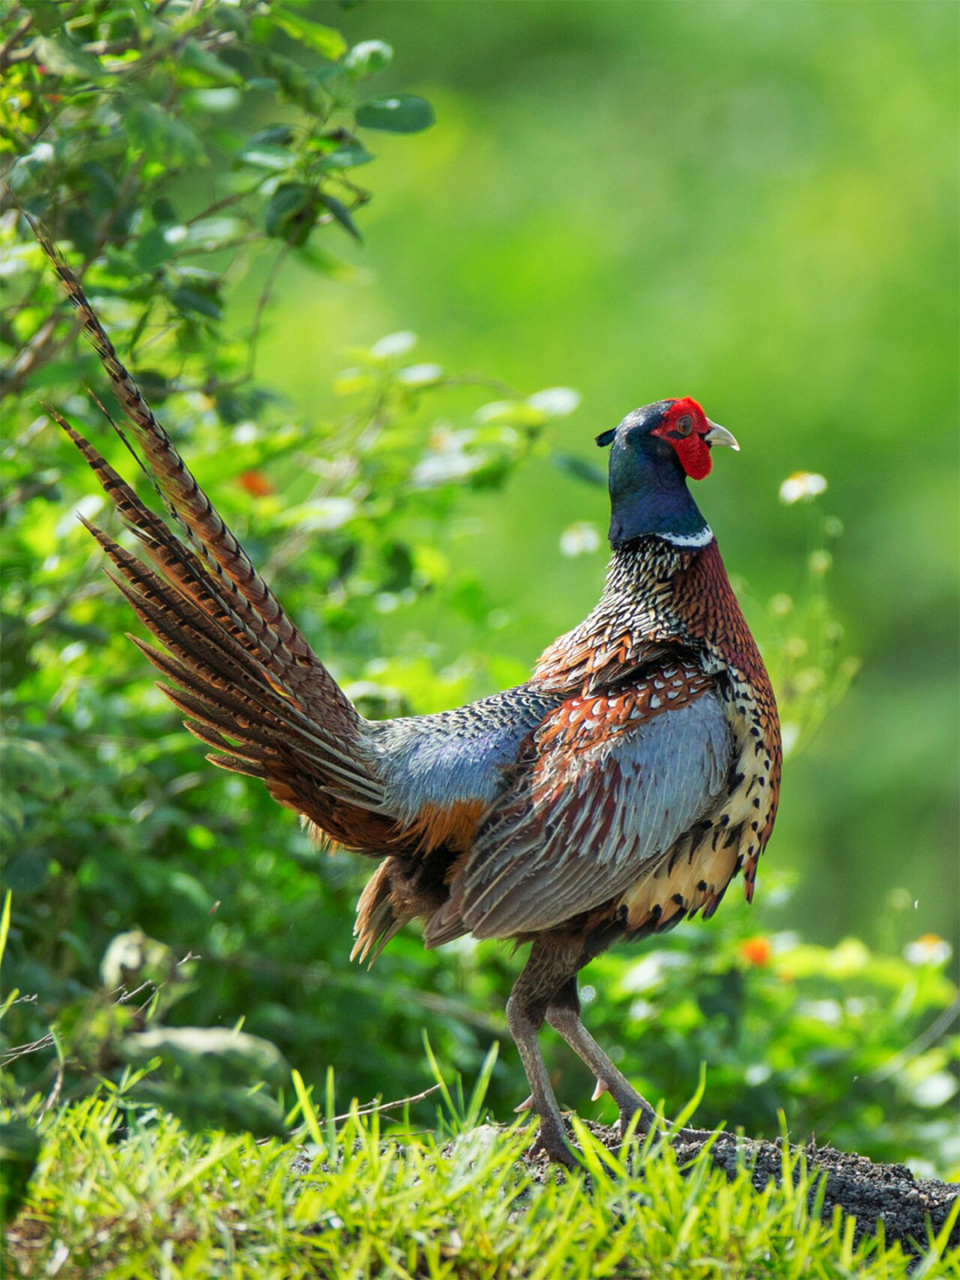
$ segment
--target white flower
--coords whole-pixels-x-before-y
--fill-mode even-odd
[[[285,521],[291,525],[295,524],[298,529],[314,532],[330,532],[340,528],[356,514],[357,502],[350,497],[340,496],[330,496],[326,498],[311,500],[293,508],[288,508],[284,516]]]
[[[385,359],[406,354],[416,344],[417,338],[413,332],[407,331],[402,331],[387,335],[374,344],[371,350],[372,355],[378,359]]]
[[[766,1082],[772,1074],[772,1069],[769,1064],[764,1062],[750,1065],[746,1069],[744,1076],[746,1083],[751,1086],[758,1086]]]
[[[650,1021],[657,1015],[657,1009],[656,1005],[643,999],[639,999],[632,1002],[628,1011],[628,1015],[631,1021],[638,1022]]]
[[[912,1090],[913,1100],[918,1106],[926,1108],[936,1108],[942,1106],[956,1095],[958,1085],[955,1077],[950,1071],[938,1071],[927,1077],[916,1085]]]
[[[542,411],[549,417],[562,417],[571,414],[578,406],[580,402],[580,395],[575,389],[564,387],[553,387],[535,393],[527,398],[527,404]]]
[[[456,448],[446,448],[441,452],[433,453],[426,456],[417,463],[411,476],[414,487],[427,488],[445,484],[464,479],[483,466],[484,458],[477,454],[469,454]]]
[[[560,538],[560,550],[564,556],[573,557],[596,552],[601,544],[600,534],[591,522],[580,521],[572,524],[563,531]]]
[[[437,381],[443,375],[443,369],[439,364],[431,363],[422,363],[405,367],[399,371],[397,376],[399,381],[407,385],[415,386]]]
[[[98,514],[104,504],[103,494],[88,494],[79,499],[73,506],[62,515],[55,528],[55,534],[58,539],[63,538],[75,530],[78,516],[90,521]]]
[[[683,968],[688,964],[688,957],[684,953],[669,951],[655,951],[648,954],[628,969],[621,979],[622,989],[629,993],[639,994],[653,990],[663,979],[667,970]]]
[[[779,492],[780,499],[784,504],[791,505],[802,499],[811,499],[823,493],[827,487],[827,482],[824,476],[817,473],[798,471],[789,476],[781,485]]]
[[[949,942],[933,933],[926,933],[906,945],[904,949],[904,957],[912,964],[920,966],[925,965],[938,966],[946,962],[952,954],[952,949]]]
[[[391,61],[393,57],[393,48],[388,44],[379,40],[370,40],[360,42],[351,48],[343,60],[343,64],[349,69],[372,74],[385,68]]]
[[[797,1013],[828,1025],[840,1025],[842,1021],[843,1011],[839,1002],[832,999],[821,999],[817,1000],[800,1000],[795,1007]]]

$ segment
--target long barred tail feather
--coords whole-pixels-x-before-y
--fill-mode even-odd
[[[262,665],[210,616],[101,531],[83,521],[118,571],[109,575],[149,630],[167,648],[167,654],[131,637],[156,668],[179,686],[179,691],[163,685],[164,692],[188,714],[218,726],[234,741],[214,744],[236,754],[238,742],[258,746],[260,758],[283,764],[285,760],[296,768],[311,766],[314,787],[324,792],[330,782],[347,787],[352,803],[365,809],[381,810],[382,790],[357,754],[347,754],[342,743],[313,717],[307,715]]]
[[[142,462],[119,426],[118,433],[155,484],[168,509],[208,569],[231,602],[234,612],[256,630],[262,645],[270,647],[288,678],[317,700],[319,709],[346,726],[359,722],[355,708],[323,666],[300,631],[295,626],[190,471],[147,402],[134,378],[122,363],[83,290],[61,253],[37,224],[25,214],[58,275],[69,301],[78,310],[82,325],[97,354],[129,422],[133,435],[145,458]]]
[[[34,225],[39,242],[54,265],[130,421],[136,448],[118,424],[112,424],[140,466],[155,480],[165,504],[191,543],[183,542],[87,440],[53,409],[48,411],[79,450],[148,559],[139,559],[87,521],[82,521],[112,563],[108,573],[162,649],[131,637],[165,680],[159,686],[186,716],[188,729],[215,752],[207,758],[222,767],[262,779],[277,801],[299,812],[339,842],[369,852],[382,853],[397,837],[397,826],[387,808],[375,758],[365,738],[363,721],[287,615],[191,474],[111,344],[76,278],[45,234]]]
[[[48,408],[48,412],[81,452],[127,526],[133,532],[156,567],[184,595],[205,611],[262,661],[268,662],[276,652],[232,607],[222,593],[213,587],[201,561],[177,539],[172,537],[165,523],[144,505],[133,490],[82,435],[78,432],[54,409]],[[87,525],[94,537],[100,539],[99,531]],[[292,697],[294,692],[288,685],[284,686]]]

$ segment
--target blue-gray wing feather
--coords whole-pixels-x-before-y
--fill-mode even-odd
[[[618,896],[704,814],[713,807],[726,786],[733,744],[722,697],[712,688],[689,703],[613,737],[604,753],[569,754],[557,762],[562,785],[540,795],[527,778],[520,778],[479,830],[468,862],[451,886],[451,906],[430,923],[427,936],[434,944],[468,930],[480,938],[503,937],[555,927]],[[540,753],[535,766],[542,774],[551,766]]]
[[[378,758],[378,773],[385,790],[385,806],[402,821],[415,822],[425,806],[449,806],[460,801],[493,802],[506,786],[505,770],[515,762],[522,743],[562,700],[557,695],[541,696],[524,685],[454,710],[437,714],[389,720],[369,725]]]

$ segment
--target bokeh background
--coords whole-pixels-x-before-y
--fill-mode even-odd
[[[938,0],[723,3],[376,1],[296,6],[356,44],[377,38],[396,51],[376,90],[419,93],[433,104],[437,123],[412,137],[369,131],[371,203],[356,214],[362,245],[332,226],[313,235],[339,266],[257,252],[224,287],[233,350],[257,330],[257,380],[283,397],[253,406],[164,394],[183,448],[258,560],[269,563],[318,649],[371,714],[433,711],[522,680],[542,647],[588,612],[603,582],[607,504],[592,438],[639,403],[691,394],[741,441],[697,491],[773,673],[796,744],[787,761],[780,815],[751,910],[732,891],[715,921],[685,925],[662,944],[606,957],[588,975],[590,1016],[641,1084],[675,1110],[692,1094],[699,1060],[709,1063],[705,1122],[727,1118],[773,1133],[781,1105],[798,1125],[877,1154],[926,1154],[943,1170],[958,1069],[945,1036],[958,927],[957,304],[958,10]],[[254,786],[205,768],[121,634],[126,623],[70,513],[92,486],[37,414],[50,389],[103,442],[103,425],[57,366],[20,390],[13,468],[54,478],[13,511],[8,529],[8,723],[22,726],[13,766],[26,807],[9,828],[15,986],[40,996],[17,1025],[37,1036],[59,1009],[86,1009],[108,938],[132,928],[205,958],[172,1018],[245,1026],[274,1040],[314,1083],[333,1062],[346,1095],[413,1092],[424,1084],[423,1026],[443,1059],[470,1075],[505,1025],[498,1011],[518,961],[491,944],[424,956],[414,932],[395,941],[370,975],[348,968],[352,905],[366,869],[319,853]],[[361,508],[330,507],[350,481],[336,461],[359,395],[417,361],[459,378],[441,396],[404,399],[384,456],[360,450]],[[228,119],[199,111],[194,122],[213,168],[179,162],[164,190],[178,208],[199,209],[230,173],[220,138],[298,116],[251,97]],[[432,492],[410,470],[425,447],[447,462],[479,422],[506,424],[490,467]],[[490,1098],[501,1112],[523,1087],[512,1050],[497,1065]],[[779,487],[796,471],[823,475],[827,490],[811,502],[783,503]],[[553,1045],[567,1098],[585,1108],[590,1086]],[[103,310],[128,337],[135,321],[112,295],[109,274],[100,277]],[[526,436],[524,396],[559,386],[580,398],[554,393]],[[937,1017],[922,1070],[896,1076]],[[311,465],[330,482],[319,507],[303,486]],[[160,340],[145,363],[163,371],[176,364]],[[901,1090],[902,1127],[885,1089]]]
[[[434,102],[439,124],[415,141],[386,138],[378,150],[377,196],[365,224],[367,246],[353,256],[367,282],[320,289],[291,264],[264,348],[266,365],[302,404],[324,403],[346,347],[394,330],[415,330],[420,358],[529,387],[569,385],[581,392],[581,409],[551,431],[558,446],[594,461],[591,439],[637,405],[670,395],[692,394],[741,441],[742,454],[723,458],[697,495],[756,612],[777,591],[799,591],[797,514],[777,502],[779,483],[800,468],[825,475],[827,508],[843,522],[832,589],[848,652],[860,656],[863,671],[813,747],[788,768],[772,860],[799,873],[792,921],[809,936],[826,943],[848,932],[885,942],[891,889],[902,886],[917,905],[910,928],[953,936],[957,928],[957,455],[956,13],[945,4],[612,3],[435,4],[395,0],[361,6],[339,19],[352,39],[383,37],[399,50],[392,76]],[[583,518],[605,531],[606,501],[537,459],[502,492],[476,504],[478,530],[456,542],[456,560],[511,617],[496,637],[496,649],[523,665],[591,607],[601,583],[605,550],[565,561],[557,552],[562,529]],[[432,635],[442,667],[457,662],[463,636],[448,630]]]

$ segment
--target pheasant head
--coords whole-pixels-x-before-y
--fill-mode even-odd
[[[630,412],[618,426],[597,436],[598,446],[611,446],[609,485],[611,501],[610,543],[616,548],[643,536],[657,535],[679,546],[704,546],[714,536],[689,491],[687,479],[701,480],[712,470],[711,447],[719,444],[739,449],[733,434],[709,420],[696,400],[688,398],[662,400]]]

